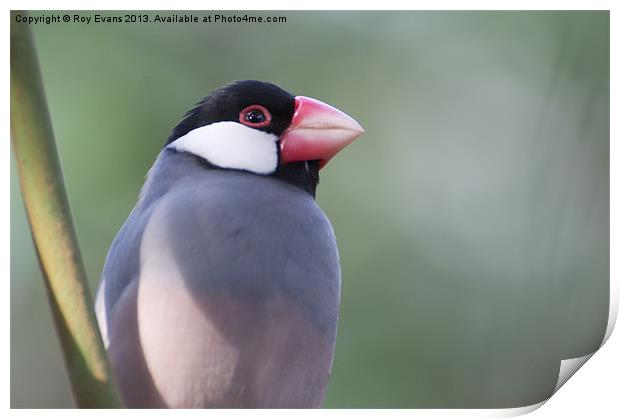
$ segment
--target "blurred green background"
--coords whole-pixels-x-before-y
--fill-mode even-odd
[[[214,89],[233,80],[251,78],[274,82],[295,94],[311,96],[341,108],[362,123],[367,133],[323,169],[317,199],[336,229],[341,254],[343,278],[341,316],[335,361],[325,407],[518,407],[538,402],[552,394],[562,359],[581,356],[598,348],[607,324],[609,282],[609,12],[271,12],[262,16],[286,16],[287,24],[62,24],[33,26],[58,147],[77,230],[93,293],[110,243],[133,206],[146,173],[173,126],[194,103]],[[11,407],[71,407],[69,391],[20,196],[14,163],[11,170]]]

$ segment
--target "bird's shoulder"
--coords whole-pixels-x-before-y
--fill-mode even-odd
[[[162,277],[162,272],[167,273],[169,278],[182,278],[191,285],[208,291],[224,284],[246,290],[268,290],[270,284],[251,282],[252,277],[268,278],[278,288],[277,280],[295,275],[301,282],[307,277],[326,277],[334,281],[339,280],[338,254],[334,233],[329,221],[312,197],[295,187],[276,179],[231,171],[205,171],[197,176],[188,176],[175,182],[162,196],[146,205],[138,204],[133,210],[112,244],[104,267],[103,278],[108,307],[112,306],[130,281],[148,276],[150,272]]]
[[[337,253],[334,232],[329,221],[312,197],[295,187],[276,179],[243,173],[231,172],[215,172],[199,181],[189,178],[172,187],[156,204],[146,225],[143,240],[153,238],[158,245],[164,243],[178,253],[177,257],[186,260],[197,258],[205,262],[213,259],[231,261],[242,259],[247,264],[261,265],[268,261],[273,268],[291,261],[302,264],[316,263],[322,257],[329,259]]]

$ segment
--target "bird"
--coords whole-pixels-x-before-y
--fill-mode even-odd
[[[358,122],[343,112],[314,98],[294,95],[272,83],[254,80],[238,80],[216,89],[188,111],[169,136],[146,177],[136,203],[108,250],[95,299],[95,313],[113,374],[126,408],[318,408],[323,404],[333,362],[339,314],[341,275],[339,255],[333,227],[315,200],[320,170],[342,149],[365,132]]]

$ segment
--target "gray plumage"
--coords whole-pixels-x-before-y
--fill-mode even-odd
[[[275,178],[239,171],[206,169],[196,156],[164,149],[151,170],[138,202],[115,239],[107,257],[97,297],[97,314],[117,382],[128,407],[317,407],[322,404],[334,354],[340,294],[340,273],[337,248],[332,226],[312,197],[301,189]]]

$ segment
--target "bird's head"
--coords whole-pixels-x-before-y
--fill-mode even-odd
[[[362,134],[364,130],[355,120],[337,109],[317,100],[302,96],[294,96],[273,84],[252,80],[232,82],[217,90],[199,102],[174,129],[166,144],[167,148],[180,152],[193,154],[207,164],[209,168],[247,171],[258,175],[273,176],[298,186],[314,196],[319,172],[335,154]]]

